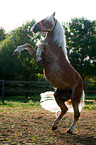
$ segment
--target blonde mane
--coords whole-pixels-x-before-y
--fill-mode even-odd
[[[63,27],[62,26],[58,20],[55,21],[57,21],[56,24],[56,25],[54,29],[54,36],[52,41],[58,45],[58,46],[62,48],[64,54],[67,60],[70,61],[68,59],[66,47],[66,41]],[[50,21],[51,21],[54,26],[54,19],[53,18],[55,17],[51,16],[46,19]]]

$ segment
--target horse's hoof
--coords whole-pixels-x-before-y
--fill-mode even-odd
[[[52,131],[56,130],[58,127],[57,126],[53,126],[52,129]]]
[[[67,131],[68,134],[72,134],[72,132],[70,129],[68,130]]]

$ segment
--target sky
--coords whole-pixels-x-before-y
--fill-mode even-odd
[[[32,19],[35,19],[36,21],[37,22],[50,15],[53,14],[54,10],[56,13],[56,19],[57,19],[61,22],[67,22],[71,21],[72,18],[79,18],[84,17],[89,20],[96,20],[96,0],[0,0],[0,27],[2,27],[4,28],[6,32],[11,32],[9,31],[13,30],[18,27],[22,26],[22,24],[24,24],[28,21],[32,21]]]

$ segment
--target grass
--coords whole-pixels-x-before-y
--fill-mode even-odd
[[[96,109],[96,94],[88,94],[90,95],[86,95],[85,98],[85,104],[84,108],[90,110],[94,109],[92,110]]]
[[[6,97],[6,99],[4,101],[4,106],[9,107],[21,107],[25,108],[38,107],[39,106],[40,108],[40,95],[36,94],[33,96],[27,98],[29,99],[27,99],[22,96],[14,96]],[[85,98],[85,104],[84,109],[93,110],[91,109],[96,109],[96,95],[86,95]],[[0,100],[0,105],[2,105],[2,103]]]
[[[39,106],[40,108],[40,102],[36,101],[38,102],[31,101],[33,100],[26,101],[22,100],[24,101],[20,100],[19,101],[13,100],[5,100],[3,106],[8,107],[14,107],[12,108],[19,107],[24,108],[28,109],[26,108],[38,107]],[[3,104],[1,103],[0,103],[1,106]]]
[[[0,100],[0,105],[2,105],[8,107],[15,107],[13,108],[17,107],[26,108],[30,108],[35,107],[33,108],[38,107],[40,107],[40,102],[36,101],[28,100],[5,100],[3,105],[1,101]],[[96,109],[96,101],[90,100],[92,101],[88,100],[84,102],[86,103],[85,104],[84,109],[92,110]]]
[[[92,110],[96,109],[96,101],[85,101],[85,104],[84,109]]]

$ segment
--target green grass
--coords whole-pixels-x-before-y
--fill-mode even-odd
[[[4,100],[4,104],[0,101],[0,106],[4,105],[3,106],[6,107],[10,107],[15,108],[16,107],[29,109],[32,108],[36,108],[40,107],[40,102],[36,101],[35,102],[31,100],[26,100],[28,101],[22,100]]]
[[[41,108],[40,103],[41,102],[36,101],[38,102],[31,101],[33,100],[26,101],[22,100],[24,101],[20,100],[19,101],[13,100],[6,100],[5,99],[4,104],[0,101],[0,106],[8,107],[12,107],[13,108],[18,107],[28,109],[36,108],[35,109],[39,107],[40,108]],[[85,100],[85,104],[84,109],[92,110],[96,109],[96,101],[90,102],[91,101],[87,102]]]
[[[2,102],[0,99],[0,105],[4,105],[4,106],[9,107],[15,107],[13,108],[17,107],[28,108],[36,107],[34,108],[39,107],[40,107],[40,95],[36,94],[35,95],[30,97],[27,99],[22,96],[14,96],[6,97],[4,101],[4,104],[2,104]],[[96,95],[86,95],[85,100],[85,104],[84,109],[86,109],[91,110],[96,109]]]
[[[85,104],[84,109],[92,110],[96,109],[96,94],[87,94],[89,95],[85,95]]]
[[[96,109],[96,101],[91,102],[89,101],[90,102],[85,102],[84,110],[85,109],[92,110]]]

